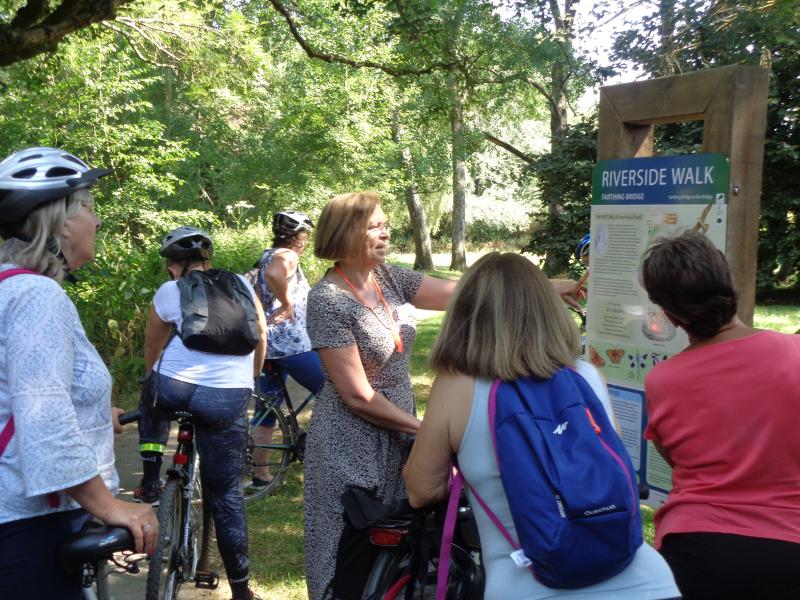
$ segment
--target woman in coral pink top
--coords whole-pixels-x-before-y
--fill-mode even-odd
[[[754,329],[743,324],[736,316],[736,298],[725,256],[701,234],[688,232],[674,239],[661,239],[649,250],[643,265],[643,283],[652,302],[660,305],[673,324],[686,330],[690,343],[684,351],[653,369],[645,379],[649,423],[644,434],[673,468],[673,490],[655,517],[656,545],[670,564],[684,599],[800,599],[800,577],[796,576],[800,558],[800,366],[800,337]]]

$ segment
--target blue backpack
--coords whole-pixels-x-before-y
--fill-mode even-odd
[[[550,379],[524,378],[509,382],[494,381],[489,398],[489,419],[499,471],[519,541],[515,540],[474,489],[472,494],[513,548],[512,558],[519,567],[529,567],[537,581],[550,588],[573,589],[589,586],[617,575],[630,564],[643,541],[636,475],[628,454],[605,412],[601,402],[588,383],[574,369],[562,368]],[[459,483],[460,473],[451,492],[458,494]]]

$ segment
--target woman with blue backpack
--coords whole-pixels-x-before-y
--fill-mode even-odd
[[[613,425],[614,418],[604,381],[592,366],[576,358],[579,351],[579,334],[549,282],[537,267],[520,255],[492,253],[478,260],[463,276],[450,303],[443,325],[432,351],[431,363],[437,374],[424,418],[404,471],[411,506],[422,506],[446,499],[454,461],[460,470],[455,479],[455,495],[460,481],[465,481],[478,526],[486,575],[485,600],[532,600],[567,597],[571,599],[660,600],[680,597],[669,567],[654,549],[642,542],[636,475]]]

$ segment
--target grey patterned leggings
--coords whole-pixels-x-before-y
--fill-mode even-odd
[[[246,409],[253,390],[245,388],[213,388],[184,382],[155,373],[151,383],[159,396],[159,405],[166,411],[189,411],[195,418],[195,437],[200,460],[200,469],[204,495],[210,503],[215,526],[219,550],[230,582],[239,582],[247,579],[249,571],[248,533],[245,519],[243,491],[240,474],[244,471],[244,450],[247,433]],[[159,418],[140,403],[140,443],[166,444],[169,435],[170,421]]]

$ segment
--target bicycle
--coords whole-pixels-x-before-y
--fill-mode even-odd
[[[138,562],[145,559],[143,555],[134,554],[134,539],[132,533],[126,528],[109,526],[93,521],[88,521],[81,530],[64,541],[56,552],[57,565],[63,573],[71,576],[80,573],[84,600],[113,600],[108,579],[110,572],[109,562],[130,574],[136,574],[140,571]],[[123,553],[122,559],[115,557],[117,553]]]
[[[214,589],[218,586],[219,575],[207,568],[212,524],[210,510],[205,505],[199,471],[199,456],[194,447],[194,426],[192,413],[176,411],[167,417],[178,421],[179,427],[177,439],[178,443],[173,459],[172,468],[167,470],[165,484],[161,492],[157,512],[159,527],[159,537],[156,549],[150,559],[145,600],[175,600],[182,583],[193,582],[197,588]],[[138,410],[120,417],[121,424],[139,420]]]
[[[266,497],[273,493],[280,486],[291,463],[296,461],[304,462],[306,432],[298,422],[298,416],[308,405],[314,396],[310,394],[295,408],[284,381],[281,377],[281,386],[279,390],[270,394],[254,391],[254,414],[261,414],[261,418],[255,423],[250,423],[245,453],[245,469],[243,475],[246,502]],[[265,466],[273,476],[268,485],[254,487],[251,483],[257,469]],[[257,428],[264,422],[269,422],[270,418],[275,420],[271,439],[267,441],[257,441]],[[277,365],[268,360],[265,364],[265,369],[280,369]],[[265,453],[259,458],[259,449]]]
[[[436,588],[440,543],[447,503],[421,509],[412,509],[405,498],[388,506],[384,505],[369,492],[358,488],[350,488],[348,501],[343,500],[348,522],[358,529],[368,529],[370,541],[378,552],[362,592],[362,600],[397,600],[409,594],[423,598],[433,598]],[[460,498],[448,569],[447,600],[480,600],[483,596],[484,580],[480,544],[474,515],[465,495]]]

